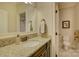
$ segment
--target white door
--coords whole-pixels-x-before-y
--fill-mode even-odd
[[[8,12],[4,10],[0,10],[0,33],[8,33]]]

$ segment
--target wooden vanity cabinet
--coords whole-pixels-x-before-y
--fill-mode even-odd
[[[50,41],[48,42],[44,45],[31,56],[32,57],[50,57]]]

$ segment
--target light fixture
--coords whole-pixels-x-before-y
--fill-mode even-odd
[[[25,2],[25,4],[32,4],[32,2]]]
[[[26,5],[28,2],[25,2]]]

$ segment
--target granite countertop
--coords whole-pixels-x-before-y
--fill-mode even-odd
[[[2,47],[0,48],[0,57],[27,57],[30,56],[34,53],[41,47],[50,40],[50,37],[47,38],[42,38],[42,37],[35,37],[35,38],[30,39],[24,42],[20,42],[20,44],[16,45],[16,44],[8,45],[8,46]],[[35,41],[38,41],[39,43],[39,44],[33,47],[31,47],[29,46],[29,47],[27,47],[28,44],[27,43],[30,43],[31,44],[30,42],[34,41],[35,40]],[[31,46],[32,46],[32,45]]]

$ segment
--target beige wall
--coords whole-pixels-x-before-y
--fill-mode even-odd
[[[59,6],[60,11],[62,8],[62,10],[67,9],[65,10],[69,9],[73,9],[74,15],[73,14],[74,19],[73,22],[74,20],[74,24],[73,27],[74,25],[74,30],[79,30],[79,3],[60,3]],[[69,13],[70,13],[70,12],[69,11]]]
[[[17,4],[11,3],[0,3],[0,9],[2,10],[6,10],[8,13],[8,21],[9,19],[8,25],[9,29],[7,30],[10,32],[15,32],[16,30],[16,6],[15,5]]]
[[[17,3],[16,6],[17,10],[16,8],[18,14],[19,13],[20,13],[25,11],[26,9],[26,4],[24,3]]]
[[[52,10],[53,6],[52,8],[52,3],[38,3],[37,7],[38,11],[37,15],[39,16],[37,16],[38,20],[38,33],[39,31],[40,21],[43,19],[45,19],[48,27],[48,34],[51,35],[51,29],[52,21],[51,23],[52,19]]]
[[[79,30],[79,3],[77,4],[76,5],[74,8],[75,8],[75,14],[74,25],[74,30]]]
[[[63,42],[65,46],[69,46],[72,42],[74,39],[74,34],[75,26],[76,22],[75,24],[76,18],[75,19],[76,14],[75,16],[75,10],[76,10],[74,6],[76,5],[72,3],[68,4],[69,3],[63,3],[64,7],[65,8],[60,8],[60,12],[59,13],[61,14],[59,14],[61,22],[61,24],[63,20],[64,21],[69,20],[70,22],[70,27],[71,28],[67,29],[62,28],[62,25],[61,27],[62,29],[60,34],[64,37],[63,38],[64,42]],[[69,5],[69,6],[68,7],[68,5]],[[61,39],[62,39],[62,38],[61,37]]]
[[[9,2],[11,3],[0,3],[0,9],[3,10],[7,11],[8,13],[8,32],[17,32],[17,25],[18,21],[16,21],[20,18],[17,18],[18,14],[24,12],[26,9],[26,5],[23,3],[13,3]],[[19,24],[18,23],[18,25],[19,25]],[[18,27],[18,29],[19,29],[19,28]]]
[[[57,4],[59,4],[59,9],[71,8],[76,7],[74,6],[78,3],[75,2],[74,3],[72,2],[67,2],[69,3],[65,2],[61,3],[63,2]]]

